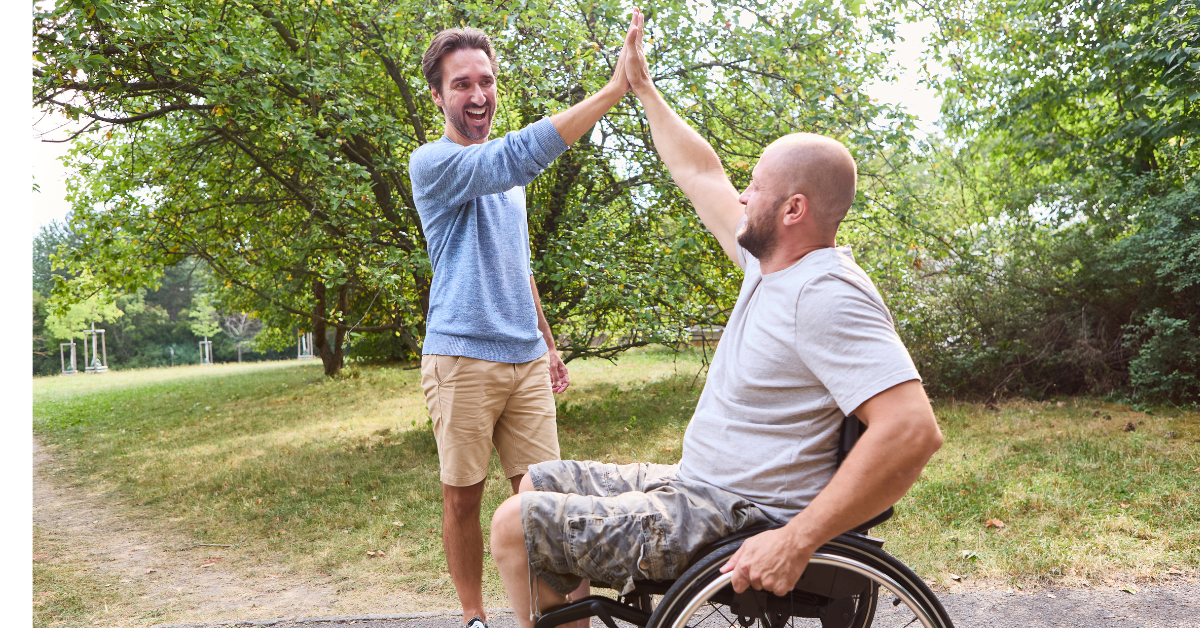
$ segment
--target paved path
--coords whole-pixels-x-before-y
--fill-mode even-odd
[[[967,590],[939,595],[958,628],[1200,628],[1200,585],[1181,582],[1173,584],[1141,586],[1136,594],[1105,587],[1078,589],[1048,588],[1030,592],[991,590]],[[263,626],[276,628],[459,628],[460,618],[456,615],[430,613],[418,615],[375,615],[346,617],[285,618],[201,624],[163,624],[153,628],[213,628]],[[513,615],[508,610],[493,610],[489,620],[490,628],[516,628],[517,624]]]

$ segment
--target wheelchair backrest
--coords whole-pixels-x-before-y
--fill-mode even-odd
[[[855,415],[851,414],[844,418],[839,439],[839,444],[837,454],[837,466],[839,467],[867,428]],[[866,522],[855,527],[852,531],[864,534],[869,530],[890,518],[894,513],[893,507],[888,507],[885,511]]]
[[[845,417],[843,421],[839,438],[839,445],[837,455],[837,464],[839,467],[852,448],[857,442],[861,435],[868,427],[852,414]]]

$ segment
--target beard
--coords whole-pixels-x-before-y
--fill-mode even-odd
[[[472,141],[480,141],[487,140],[490,135],[491,123],[493,112],[493,107],[489,104],[484,106],[486,111],[484,120],[487,122],[486,128],[478,132],[473,131],[463,107],[456,111],[448,111],[446,116],[448,120],[458,133]]]
[[[736,242],[756,258],[760,260],[770,255],[774,250],[777,244],[778,236],[773,224],[773,216],[770,212],[756,213],[756,217],[748,219],[742,228],[736,233]]]

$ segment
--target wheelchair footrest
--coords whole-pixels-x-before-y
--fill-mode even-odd
[[[619,628],[613,618],[644,627],[648,623],[650,613],[619,602],[610,598],[592,595],[552,609],[542,615],[535,624],[535,628],[552,628],[569,622],[597,616],[608,628]]]

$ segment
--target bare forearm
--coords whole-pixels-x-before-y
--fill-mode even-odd
[[[896,429],[902,426],[881,425],[867,430],[830,482],[810,504],[785,527],[791,529],[800,545],[813,549],[842,533],[876,516],[897,502],[911,487],[919,477],[922,470],[942,440],[936,431]]]
[[[610,81],[604,88],[563,112],[554,115],[549,118],[566,144],[571,145],[590,130],[621,98],[626,91],[618,85]]]
[[[676,182],[686,194],[690,190],[686,187],[696,175],[703,174],[724,176],[723,167],[714,149],[672,109],[662,96],[653,86],[637,90],[636,94],[643,106],[650,125],[652,137],[657,151]]]
[[[549,350],[553,352],[557,351],[554,338],[540,302],[540,295],[535,281],[533,275],[530,275],[530,280],[531,290],[537,314],[538,323],[538,327]]]
[[[692,203],[705,226],[716,238],[729,258],[737,264],[735,231],[744,211],[738,199],[739,195],[728,178],[714,149],[671,108],[651,84],[636,92],[645,110],[656,149],[676,183]]]

